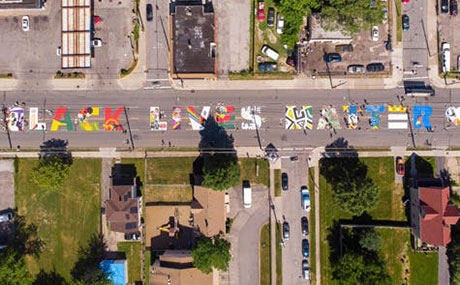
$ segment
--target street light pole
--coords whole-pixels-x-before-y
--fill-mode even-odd
[[[132,134],[129,121],[128,117],[127,112],[126,106],[124,106],[124,111],[127,123],[129,133],[132,149],[133,151],[135,147],[134,144]]]

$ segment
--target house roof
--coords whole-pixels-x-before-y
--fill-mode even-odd
[[[449,187],[419,187],[419,197],[421,206],[420,217],[420,237],[422,241],[433,245],[444,246],[448,244],[451,240],[450,233],[451,231],[450,226],[456,224],[460,217],[458,209],[454,206],[449,204]]]
[[[134,185],[113,185],[112,179],[109,191],[110,191],[110,199],[105,201],[106,213],[106,217],[112,231],[126,233],[134,233],[139,231],[138,227],[139,217],[139,199],[135,197],[136,195],[136,190]]]
[[[202,234],[209,237],[217,235],[225,232],[225,222],[226,218],[225,201],[225,193],[220,191],[215,191],[202,187],[198,186],[194,186],[194,200],[201,205],[202,209],[201,211],[195,214],[195,224]]]

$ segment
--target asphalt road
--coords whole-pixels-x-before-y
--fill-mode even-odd
[[[28,119],[28,107],[39,107],[49,130],[54,115],[47,114],[44,109],[54,110],[62,105],[68,108],[72,122],[76,119],[79,110],[88,106],[111,107],[114,111],[119,107],[126,106],[129,125],[123,112],[119,117],[120,123],[126,130],[131,129],[132,140],[136,148],[161,146],[163,145],[196,147],[200,140],[200,133],[190,127],[185,106],[195,106],[197,113],[204,106],[209,105],[213,111],[219,102],[235,108],[235,129],[226,131],[233,136],[235,146],[258,146],[259,142],[256,130],[243,130],[241,123],[246,121],[240,115],[241,107],[252,105],[259,106],[262,123],[259,129],[260,145],[266,146],[269,142],[280,148],[324,146],[339,138],[344,138],[352,145],[358,147],[414,146],[410,128],[401,130],[388,130],[388,116],[386,111],[381,117],[381,129],[373,130],[367,122],[371,115],[364,113],[359,124],[360,130],[347,130],[343,120],[342,105],[355,104],[379,105],[398,104],[398,96],[404,96],[402,88],[392,90],[339,90],[329,91],[299,90],[287,91],[271,90],[249,91],[207,91],[143,90],[129,93],[108,91],[94,92],[4,92],[3,105],[12,107],[15,101],[26,102],[26,119]],[[18,144],[23,148],[36,148],[45,140],[56,138],[69,140],[69,147],[109,147],[126,148],[131,145],[129,132],[103,131],[104,114],[101,110],[101,115],[93,122],[98,122],[100,130],[91,132],[82,131],[77,125],[77,130],[68,131],[62,126],[57,132],[39,131],[11,132],[11,143],[14,149]],[[456,97],[460,92],[455,90],[437,90],[435,96],[430,98],[407,98],[404,103],[411,107],[415,105],[430,105],[433,109],[433,114],[430,119],[434,132],[428,132],[423,127],[417,130],[412,127],[416,147],[435,147],[460,146],[460,131],[455,127],[448,127],[444,114],[448,106],[460,106],[460,100]],[[313,109],[313,130],[285,130],[285,109],[286,105],[310,105]],[[320,109],[325,105],[332,105],[336,107],[342,129],[335,132],[315,129],[318,123]],[[151,131],[149,127],[149,106],[158,106],[165,114],[164,120],[168,122],[168,131]],[[180,130],[171,130],[172,107],[182,106],[182,126]],[[9,141],[6,131],[1,131],[0,136],[0,148],[9,148]]]

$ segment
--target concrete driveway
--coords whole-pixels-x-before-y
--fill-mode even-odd
[[[10,209],[14,209],[15,205],[14,196],[14,160],[0,160],[0,198],[1,196],[0,203],[0,211],[10,208]]]
[[[230,199],[230,210],[229,217],[234,219],[229,238],[232,245],[231,251],[232,257],[229,268],[228,281],[221,284],[259,284],[259,252],[260,232],[261,226],[268,222],[269,215],[268,198],[268,190],[265,186],[252,185],[252,207],[248,209],[243,208],[242,195],[242,191],[241,186],[233,188],[229,191]]]

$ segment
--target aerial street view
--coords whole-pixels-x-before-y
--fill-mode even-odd
[[[2,103],[0,131],[0,285],[307,285],[391,285],[460,285],[460,38],[457,0],[0,0],[0,99]]]

